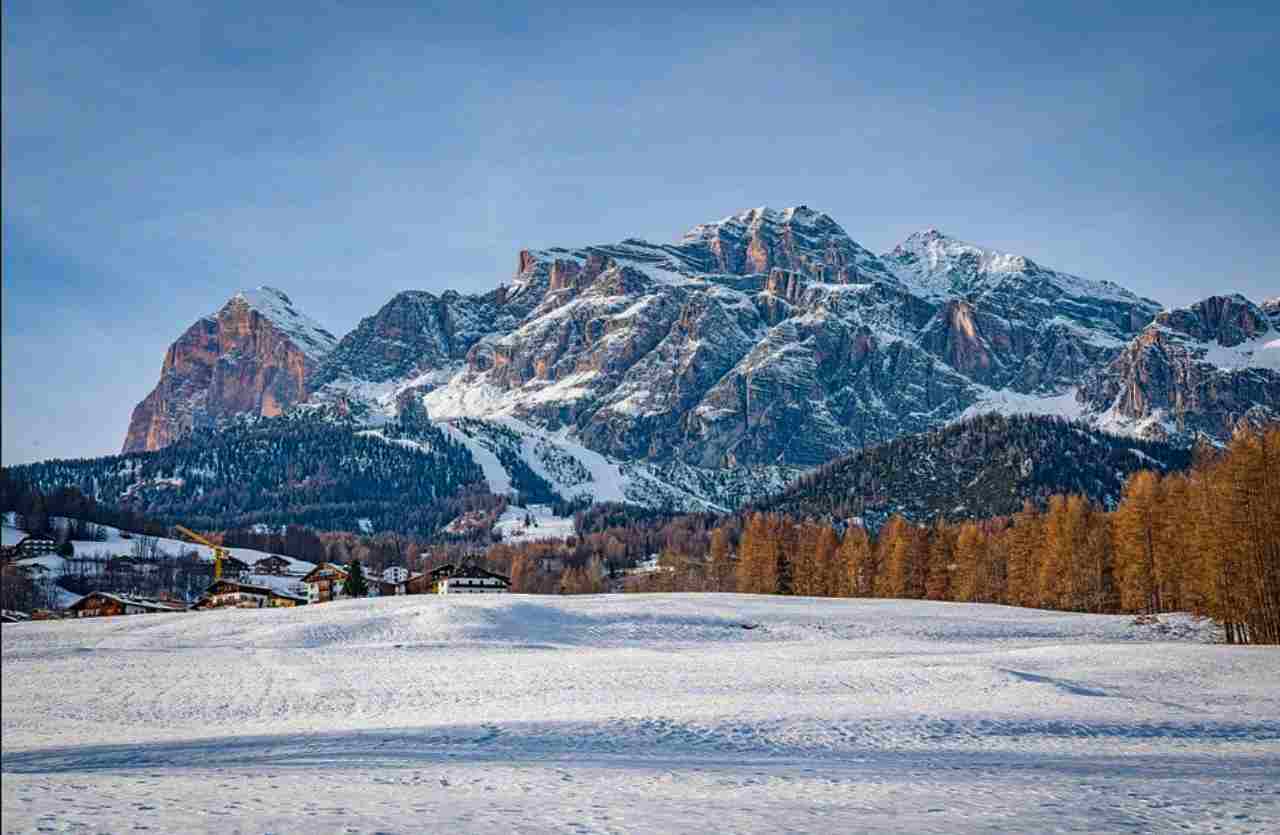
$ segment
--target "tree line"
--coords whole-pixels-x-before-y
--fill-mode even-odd
[[[992,603],[1092,613],[1146,613],[1190,611],[1221,623],[1228,643],[1280,643],[1280,427],[1263,432],[1242,432],[1221,452],[1202,450],[1190,471],[1167,474],[1144,470],[1130,476],[1113,511],[1079,494],[1050,496],[1043,508],[1027,500],[1016,514],[969,521],[918,524],[894,514],[875,536],[851,520],[835,524],[759,510],[713,529],[704,552],[663,552],[665,570],[638,585],[638,590],[699,590],[843,597],[880,597]]]

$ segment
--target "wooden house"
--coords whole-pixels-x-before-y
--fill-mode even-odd
[[[433,593],[434,585],[429,575],[418,573],[412,574],[402,569],[402,573],[397,572],[388,579],[388,572],[384,572],[382,579],[377,580],[375,584],[379,596],[394,596]]]
[[[435,593],[435,586],[436,580],[428,573],[417,573],[410,576],[404,583],[405,593],[410,595],[425,594],[431,594]]]
[[[305,596],[272,587],[268,602],[268,606],[272,608],[292,608],[298,606],[306,605],[309,602]]]
[[[300,580],[307,588],[307,603],[318,603],[327,602],[342,596],[344,585],[348,576],[347,570],[343,567],[333,563],[324,562],[318,565]]]
[[[222,560],[223,565],[222,572],[223,577],[237,577],[242,573],[250,572],[250,565],[246,561],[232,555],[228,554]]]
[[[181,607],[150,599],[133,597],[98,591],[89,593],[68,607],[69,616],[81,618],[182,611]]]
[[[256,561],[253,565],[253,573],[277,576],[284,576],[289,573],[292,561],[282,556],[276,555],[269,555]]]
[[[211,584],[192,608],[200,610],[216,608],[264,608],[268,606],[273,590],[265,586],[258,586],[227,579],[220,579]]]

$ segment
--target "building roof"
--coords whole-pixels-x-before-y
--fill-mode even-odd
[[[507,583],[511,582],[508,577],[485,569],[470,561],[465,561],[459,564],[446,564],[438,567],[430,572],[432,579],[438,580],[458,578],[480,579],[484,578],[497,579]]]
[[[311,582],[312,576],[323,570],[330,570],[335,571],[345,577],[349,573],[345,567],[335,563],[323,562],[314,567],[313,569],[301,578],[301,582]]]
[[[265,585],[259,585],[241,582],[237,580],[223,578],[210,584],[205,593],[207,595],[213,592],[214,588],[218,586],[234,586],[236,591],[258,594],[266,596],[271,594],[275,590]]]
[[[79,610],[83,608],[85,603],[95,597],[114,601],[126,606],[133,606],[158,611],[168,612],[183,611],[183,607],[178,605],[145,598],[138,598],[99,591],[94,591],[87,594],[68,607],[73,610]]]

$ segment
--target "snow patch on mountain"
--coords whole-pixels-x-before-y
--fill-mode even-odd
[[[906,285],[927,298],[942,300],[988,289],[1010,275],[1034,275],[1040,280],[1053,285],[1069,296],[1119,302],[1134,302],[1143,301],[1137,295],[1112,282],[1089,279],[1041,267],[1029,258],[979,246],[945,235],[933,227],[913,234],[891,251],[883,256]]]
[[[1027,394],[1009,390],[998,390],[982,387],[978,400],[950,422],[957,423],[982,414],[995,413],[1006,415],[1040,415],[1057,416],[1072,420],[1079,419],[1085,407],[1078,400],[1074,390],[1045,395]]]
[[[1280,332],[1273,330],[1261,337],[1230,347],[1214,342],[1189,346],[1199,359],[1223,370],[1238,370],[1248,368],[1258,368],[1280,371]]]
[[[304,353],[313,359],[320,359],[336,346],[338,339],[313,319],[294,308],[292,301],[283,291],[269,286],[260,286],[250,290],[243,290],[232,296],[232,301],[240,300],[266,318]]]

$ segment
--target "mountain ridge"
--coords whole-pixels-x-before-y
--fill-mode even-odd
[[[166,367],[149,411],[177,417],[164,432],[142,436],[158,446],[240,414],[265,415],[316,409],[373,429],[417,408],[490,466],[490,489],[511,489],[521,478],[568,499],[600,489],[615,499],[727,508],[774,488],[834,458],[992,410],[1058,414],[1111,431],[1141,435],[1155,425],[1108,414],[1104,391],[1148,383],[1122,361],[1162,314],[1158,304],[1117,286],[1054,270],[1026,257],[974,245],[929,227],[879,256],[859,244],[830,216],[802,205],[780,210],[760,206],[692,227],[675,242],[655,243],[633,238],[610,244],[520,250],[513,279],[484,293],[401,291],[339,340],[308,326],[283,292],[267,289],[257,307],[239,293],[223,309],[248,310],[232,332],[256,337],[183,353],[194,373]],[[1206,407],[1229,413],[1156,434],[1184,444],[1204,434],[1221,441],[1240,418],[1237,400]],[[1272,414],[1279,398],[1263,368],[1259,384],[1241,391],[1258,419]],[[1252,307],[1263,323],[1280,318],[1280,301]],[[565,475],[593,470],[612,485],[606,489]],[[1169,320],[1194,332],[1196,313]],[[263,373],[230,375],[243,366]]]

